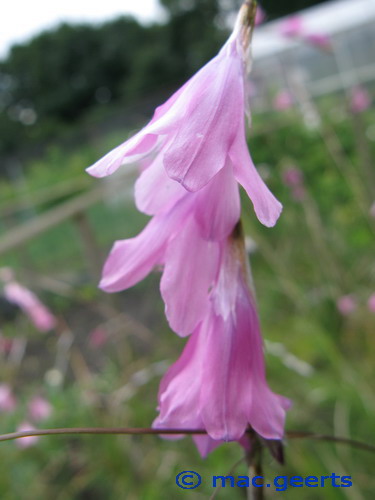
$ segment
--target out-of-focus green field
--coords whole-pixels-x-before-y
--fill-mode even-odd
[[[266,344],[268,380],[272,389],[294,400],[288,415],[287,429],[352,438],[375,444],[375,316],[365,305],[375,289],[374,239],[375,223],[368,210],[375,199],[374,169],[375,147],[374,110],[355,117],[346,113],[344,103],[334,99],[321,104],[322,126],[317,129],[307,129],[296,111],[254,117],[250,142],[251,155],[272,191],[283,203],[284,211],[275,229],[262,228],[255,218],[250,202],[243,197],[243,218],[247,234],[253,240],[251,257],[260,315]],[[178,357],[185,342],[169,331],[158,290],[158,272],[137,286],[108,300],[88,274],[76,228],[68,221],[0,259],[2,265],[10,265],[31,288],[30,276],[48,276],[66,287],[42,287],[38,281],[35,289],[60,319],[60,333],[40,334],[19,328],[24,322],[6,328],[5,334],[29,338],[25,358],[18,368],[2,360],[1,379],[11,384],[20,402],[15,413],[0,415],[0,432],[11,432],[24,419],[26,402],[31,395],[40,391],[53,403],[53,415],[42,427],[101,426],[149,427],[156,414],[156,398],[161,372]],[[209,479],[214,475],[226,475],[243,454],[237,443],[224,444],[203,461],[190,440],[166,441],[156,437],[84,436],[42,438],[35,446],[20,450],[14,442],[0,443],[0,499],[121,499],[208,498],[213,492]],[[285,492],[276,492],[273,487],[267,488],[266,498],[315,499],[373,499],[375,455],[343,445],[304,439],[285,440],[286,464],[283,468],[265,453],[264,465],[268,483],[277,475],[293,476],[350,475],[354,485],[349,488],[290,488]],[[73,152],[52,146],[42,159],[33,161],[16,196],[31,194],[61,182],[87,177],[83,170],[122,139],[120,132],[100,143],[87,144]],[[88,210],[88,216],[104,256],[114,240],[136,235],[148,218],[136,212],[131,199],[106,200]],[[303,170],[306,194],[302,201],[295,200],[281,179],[291,165]],[[187,492],[176,487],[175,475],[182,470],[196,470],[204,480],[199,488]],[[347,293],[356,297],[357,307],[352,315],[343,316],[337,311],[336,300]],[[110,334],[107,343],[98,349],[89,346],[89,333],[100,324]],[[56,384],[50,370],[57,367],[56,351],[68,361],[64,383]],[[0,198],[5,204],[15,197],[15,186],[0,182]],[[217,498],[243,498],[243,490],[226,487],[217,492]],[[19,223],[33,216],[28,208],[12,222]],[[53,207],[48,203],[33,209],[36,215]],[[242,462],[233,474],[248,474]],[[65,352],[62,346],[64,337],[73,342]],[[103,181],[87,179],[91,187]]]

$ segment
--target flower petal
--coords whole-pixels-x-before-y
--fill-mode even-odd
[[[161,293],[166,306],[165,311],[171,328],[181,336],[189,335],[202,319],[209,305],[209,289],[216,277],[219,254],[219,247],[216,243],[204,240],[200,235],[194,219],[190,218],[174,239],[170,241],[166,254],[164,271],[161,282]]]
[[[239,56],[232,53],[228,54],[222,53],[210,61],[200,72],[196,74],[192,83],[181,96],[180,100],[185,99],[185,115],[178,125],[174,139],[165,153],[164,164],[169,176],[181,183],[187,189],[191,191],[197,191],[210,181],[215,174],[224,167],[227,154],[235,135],[240,117],[243,113],[242,84],[242,62]]]
[[[168,177],[165,171],[162,160],[163,153],[159,153],[151,165],[145,169],[135,183],[135,200],[137,209],[149,215],[154,215],[167,208],[172,206],[181,198],[188,193],[178,182],[174,181]]]
[[[234,174],[238,182],[243,186],[247,193],[253,204],[256,215],[261,223],[268,227],[274,226],[282,210],[282,205],[274,196],[263,181],[256,169],[249,153],[244,135],[238,134],[229,154],[234,166]]]
[[[194,202],[195,212],[195,216],[201,230],[202,236],[206,239],[218,241],[228,237],[232,232],[234,227],[240,218],[240,211],[241,211],[238,185],[233,175],[233,168],[229,160],[224,168],[219,171],[206,187],[196,193],[196,197]]]

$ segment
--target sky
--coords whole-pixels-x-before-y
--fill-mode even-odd
[[[76,22],[100,22],[126,14],[133,14],[141,21],[146,23],[151,21],[163,19],[163,12],[157,0],[107,0],[94,2],[90,0],[34,0],[30,1],[18,0],[10,0],[2,10],[0,25],[0,59],[7,55],[9,47],[14,43],[24,41],[43,30],[54,26],[63,21]]]

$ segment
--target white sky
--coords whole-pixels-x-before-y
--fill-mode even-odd
[[[12,43],[24,41],[43,30],[54,26],[63,21],[76,22],[84,21],[91,22],[100,22],[117,17],[122,14],[134,14],[141,22],[146,22],[163,19],[163,12],[157,0],[104,0],[100,1],[84,0],[11,0],[2,5],[0,23],[0,58],[5,56]]]

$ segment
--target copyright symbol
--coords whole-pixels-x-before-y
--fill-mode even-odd
[[[179,473],[176,477],[176,485],[183,489],[194,489],[201,485],[202,480],[201,476],[196,472],[192,471],[184,471]]]

